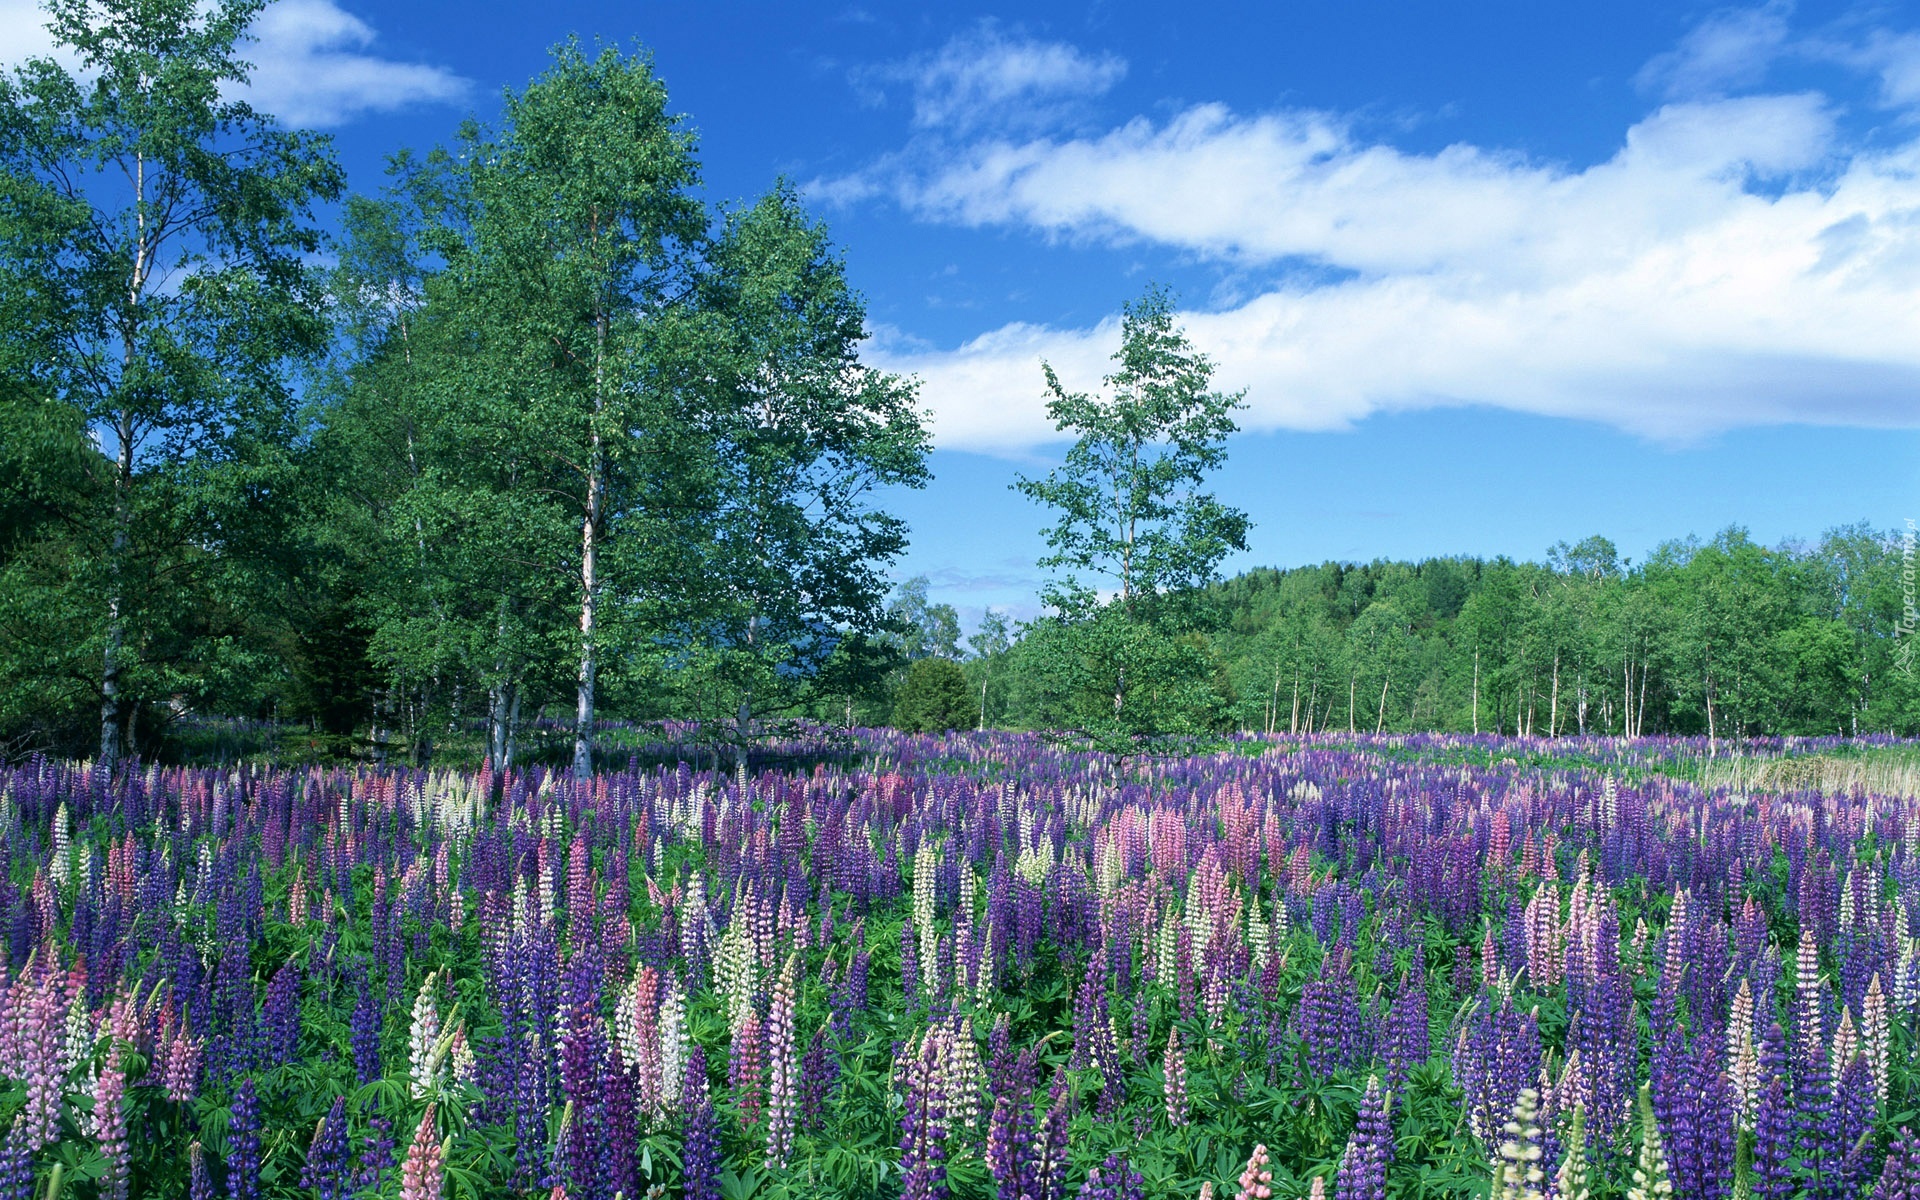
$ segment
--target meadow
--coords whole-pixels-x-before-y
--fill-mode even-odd
[[[1920,884],[1920,806],[1900,743],[1546,740],[1450,736],[1240,739],[1187,754],[1115,759],[1025,735],[859,735],[850,753],[798,741],[769,769],[716,772],[668,726],[630,766],[581,781],[539,767],[501,774],[360,767],[92,768],[38,758],[1,772],[0,1197],[643,1197],[1386,1197],[1904,1197],[1920,1193],[1915,1027],[1920,961],[1911,897]],[[1813,790],[1838,769],[1781,763],[1885,762],[1885,790]]]

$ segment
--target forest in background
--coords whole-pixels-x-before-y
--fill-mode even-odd
[[[1550,736],[1571,733],[1721,736],[1913,733],[1920,718],[1913,681],[1899,658],[1895,630],[1901,615],[1902,542],[1863,525],[1831,531],[1817,543],[1768,549],[1734,528],[1710,540],[1668,541],[1641,563],[1627,565],[1604,537],[1556,546],[1542,563],[1455,557],[1248,571],[1212,588],[1208,635],[1222,727],[1268,732],[1440,730]],[[1010,722],[1043,725],[1061,703],[1016,649],[1008,654],[1004,700]],[[1046,635],[1044,620],[1027,639]]]

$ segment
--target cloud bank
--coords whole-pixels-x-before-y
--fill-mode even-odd
[[[1864,147],[1842,137],[1836,101],[1817,93],[1727,95],[1763,81],[1769,61],[1795,51],[1778,7],[1715,15],[1635,81],[1661,101],[1622,134],[1611,158],[1579,169],[1464,143],[1419,155],[1367,137],[1342,114],[1301,108],[1249,114],[1211,103],[1074,136],[978,132],[958,137],[919,137],[859,174],[819,185],[828,200],[892,202],[925,222],[1029,232],[1057,242],[1148,248],[1288,279],[1233,307],[1185,314],[1189,334],[1219,363],[1218,383],[1248,390],[1245,428],[1331,430],[1385,410],[1473,404],[1608,423],[1657,440],[1683,441],[1742,425],[1799,422],[1883,426],[1920,425],[1920,136],[1899,113]],[[921,375],[941,447],[1017,454],[1057,437],[1044,416],[1038,360],[1049,359],[1071,386],[1094,386],[1119,335],[1117,318],[1087,329],[1013,323],[945,351],[876,344],[875,362]],[[1890,105],[1920,89],[1915,38],[1878,32],[1849,50]]]

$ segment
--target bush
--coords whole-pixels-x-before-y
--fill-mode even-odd
[[[912,662],[896,699],[892,723],[895,728],[908,732],[941,732],[972,727],[978,714],[971,689],[959,664],[947,658],[927,657]]]

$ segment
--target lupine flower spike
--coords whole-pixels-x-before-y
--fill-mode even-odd
[[[1273,1195],[1269,1153],[1265,1144],[1257,1144],[1238,1181],[1239,1185],[1233,1200],[1268,1200]]]

